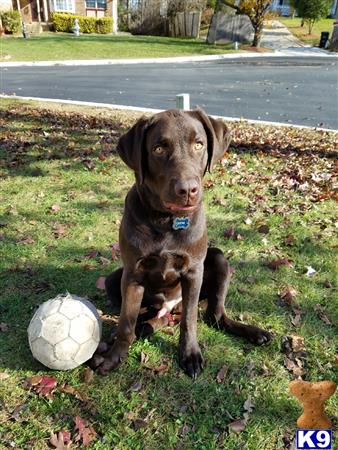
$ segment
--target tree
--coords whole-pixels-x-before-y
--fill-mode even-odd
[[[321,20],[319,19],[324,18],[329,14],[332,4],[332,0],[292,0],[292,6],[296,9],[298,16],[302,18],[308,25],[308,33],[311,34],[314,25],[316,21]]]
[[[272,3],[272,0],[219,0],[219,3],[234,8],[238,14],[243,14],[248,16],[251,22],[254,29],[254,37],[252,45],[254,47],[260,47],[260,41],[262,36],[264,20],[266,14],[269,8]]]

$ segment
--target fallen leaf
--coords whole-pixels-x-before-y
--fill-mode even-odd
[[[4,372],[0,372],[0,381],[2,381],[9,378],[10,376],[8,373]]]
[[[62,237],[66,234],[66,229],[65,225],[61,224],[57,222],[53,222],[52,224],[53,228],[53,233],[55,238],[58,239]]]
[[[9,417],[9,420],[17,421],[22,412],[28,409],[28,404],[22,404],[17,406],[16,406],[12,412]]]
[[[305,371],[303,365],[303,358],[306,356],[305,351],[304,340],[301,336],[293,335],[291,336],[282,336],[282,346],[281,351],[285,354],[284,359],[284,364],[287,369],[292,372],[295,378],[300,378],[304,375]]]
[[[109,265],[110,261],[110,260],[102,256],[99,257],[99,262],[101,266],[105,266]]]
[[[64,383],[59,387],[59,391],[72,395],[77,399],[81,401],[85,401],[83,397],[78,390],[77,390],[72,386],[66,383]]]
[[[269,226],[265,224],[263,224],[258,227],[257,231],[262,234],[268,234],[270,230]]]
[[[244,406],[244,410],[250,413],[254,408],[255,405],[254,404],[252,401],[250,394],[244,403],[243,408]]]
[[[304,338],[303,338],[300,336],[296,335],[292,335],[291,338],[291,344],[292,350],[296,353],[303,352],[305,349],[304,342]]]
[[[119,259],[120,257],[120,250],[119,243],[115,243],[111,245],[112,256],[112,260],[115,261]]]
[[[135,429],[136,430],[147,427],[148,423],[148,422],[142,419],[141,419],[138,418],[133,421],[133,425]]]
[[[293,311],[294,315],[292,316],[291,317],[291,322],[293,326],[298,327],[300,325],[301,321],[301,311],[298,309],[294,309]]]
[[[252,276],[248,276],[246,279],[246,282],[249,284],[255,284],[257,282],[257,278],[256,278]]]
[[[266,365],[264,362],[261,366],[261,372],[263,376],[269,376],[270,374],[270,370]]]
[[[100,289],[101,290],[105,290],[105,283],[106,277],[102,277],[104,276],[100,277],[99,277],[96,282],[96,288]]]
[[[95,168],[95,164],[93,163],[94,162],[88,159],[85,159],[82,161],[84,165],[87,169],[91,171],[92,170]]]
[[[137,392],[141,390],[142,386],[142,380],[139,380],[137,381],[131,385],[129,389],[127,390],[133,392]]]
[[[62,430],[57,433],[51,433],[51,436],[49,442],[52,446],[58,450],[69,450],[71,447],[72,442],[70,433]]]
[[[185,436],[191,429],[192,428],[188,425],[186,424],[185,423],[179,431],[178,434],[181,438],[185,437]]]
[[[246,420],[244,419],[238,419],[228,424],[228,426],[229,428],[237,433],[243,432],[246,426]]]
[[[92,369],[89,367],[88,367],[84,370],[83,375],[83,381],[87,384],[88,384],[92,381],[94,377],[94,373]]]
[[[26,245],[34,244],[35,242],[35,240],[30,236],[25,236],[27,237],[23,237],[16,243]]]
[[[3,332],[4,333],[9,331],[9,325],[6,323],[5,322],[1,322],[0,325],[0,332]]]
[[[60,211],[61,209],[60,205],[56,204],[53,204],[50,209],[51,209],[52,214],[53,213],[56,213]]]
[[[282,292],[280,292],[279,296],[285,303],[285,307],[286,306],[290,306],[295,303],[294,300],[297,296],[298,294],[297,290],[290,286],[289,286],[285,288],[284,288]],[[283,306],[284,306],[284,305],[280,305]]]
[[[281,258],[272,261],[266,264],[267,267],[272,270],[276,270],[281,266],[286,266],[291,267],[292,265],[290,261],[286,258]]]
[[[93,250],[91,251],[84,256],[88,259],[93,259],[98,257],[99,255],[100,257],[100,252],[96,250]]]
[[[149,355],[142,351],[141,350],[141,355],[140,360],[141,364],[145,364],[147,363],[149,359]]]
[[[44,376],[34,376],[25,380],[24,383],[24,387],[30,388],[40,396],[50,399],[53,397],[54,392],[57,385],[57,381],[54,377]]]
[[[223,365],[217,374],[216,379],[217,384],[218,383],[222,383],[227,374],[228,370],[228,366],[224,365],[224,367]]]
[[[79,442],[85,447],[89,446],[91,442],[95,440],[97,435],[94,429],[91,425],[89,425],[87,421],[83,419],[79,416],[75,416],[75,431],[77,431],[77,434],[74,441]]]
[[[233,238],[235,235],[235,231],[234,227],[231,227],[223,231],[223,237],[228,238]]]
[[[295,244],[296,240],[294,236],[290,234],[285,237],[284,238],[284,244],[288,246],[293,246]]]
[[[316,304],[315,306],[314,304],[314,309],[318,314],[319,318],[326,324],[328,325],[332,325],[332,323],[330,319],[327,316],[324,311],[324,309],[320,304]]]

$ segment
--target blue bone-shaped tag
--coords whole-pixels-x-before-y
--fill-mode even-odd
[[[177,217],[173,220],[173,224],[172,227],[174,230],[178,230],[182,229],[184,230],[188,228],[190,224],[190,222],[189,217]]]

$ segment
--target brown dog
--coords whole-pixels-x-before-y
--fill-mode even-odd
[[[114,369],[126,358],[130,346],[137,334],[144,335],[167,323],[166,313],[182,301],[182,312],[180,326],[179,363],[188,375],[195,378],[203,370],[203,359],[197,340],[197,321],[198,299],[208,298],[206,320],[220,329],[246,338],[259,346],[271,340],[271,334],[259,328],[235,322],[226,316],[224,302],[230,279],[229,266],[221,250],[208,248],[206,224],[202,201],[202,177],[224,154],[230,143],[230,137],[226,126],[222,121],[213,119],[199,109],[186,112],[175,110],[164,111],[149,118],[142,118],[120,139],[117,150],[124,162],[135,172],[136,182],[126,197],[124,214],[120,229],[120,245],[123,267],[112,273],[106,280],[106,291],[111,301],[121,303],[120,320],[113,345],[103,354],[95,355],[91,363],[102,375]],[[153,316],[139,316],[141,304],[153,307]]]

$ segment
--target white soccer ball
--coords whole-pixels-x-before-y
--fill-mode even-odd
[[[76,367],[90,359],[97,348],[101,338],[102,327],[99,315],[94,305],[86,299],[67,293],[49,300],[42,304],[35,313],[28,327],[28,336],[30,348],[35,359],[51,369],[63,370],[72,369]]]

